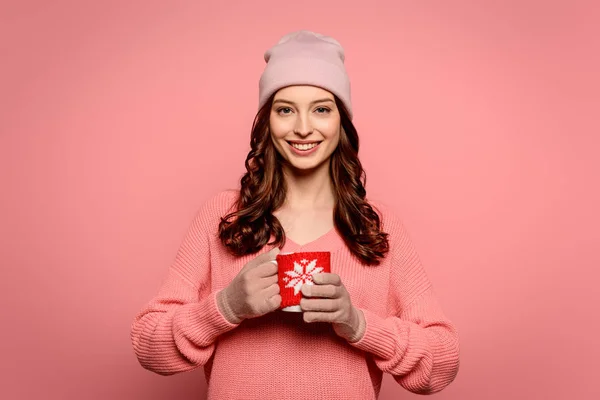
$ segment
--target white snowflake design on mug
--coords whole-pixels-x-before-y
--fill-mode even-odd
[[[320,273],[325,269],[317,266],[317,259],[310,261],[304,259],[299,262],[294,261],[294,269],[284,272],[287,276],[282,279],[287,283],[286,288],[294,288],[294,294],[297,295],[300,291],[303,284],[313,285],[313,275]]]

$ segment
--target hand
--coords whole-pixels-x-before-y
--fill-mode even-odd
[[[278,265],[273,262],[280,251],[276,246],[274,249],[251,260],[244,266],[230,284],[218,294],[218,301],[219,307],[228,321],[236,324],[245,319],[262,316],[279,308],[282,300],[278,283]]]
[[[313,275],[313,279],[314,285],[306,284],[302,286],[302,291],[303,297],[301,300],[300,305],[304,313],[303,317],[305,322],[328,322],[332,323],[335,333],[350,342],[354,342],[360,339],[364,333],[364,316],[362,312],[354,307],[351,302],[350,295],[342,283],[339,275],[331,273],[322,273]]]

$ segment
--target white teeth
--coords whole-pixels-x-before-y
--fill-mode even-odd
[[[317,146],[318,144],[319,143],[305,144],[298,144],[292,143],[292,146],[297,149],[302,150],[308,150],[313,148]]]

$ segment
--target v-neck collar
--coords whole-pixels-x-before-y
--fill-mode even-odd
[[[293,241],[293,240],[286,236],[286,242],[280,252],[292,252],[323,251],[328,251],[332,253],[342,247],[345,243],[335,226],[319,237],[302,245]]]

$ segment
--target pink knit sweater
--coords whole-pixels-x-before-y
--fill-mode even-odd
[[[278,311],[234,324],[227,321],[217,306],[216,294],[230,282],[247,262],[259,254],[242,257],[231,256],[217,237],[219,217],[226,215],[239,192],[230,189],[215,195],[202,206],[191,224],[159,292],[134,319],[131,334],[134,349],[141,366],[164,376],[203,367],[208,385],[208,399],[344,399],[377,399],[380,390],[383,372],[390,373],[400,385],[411,392],[425,394],[440,391],[454,380],[459,367],[459,343],[456,329],[444,314],[437,301],[425,271],[401,221],[387,206],[370,201],[382,218],[383,230],[390,234],[390,251],[380,266],[364,266],[354,258],[335,229],[302,247],[288,238],[281,252],[331,250],[331,271],[337,273],[350,294],[354,306],[363,311],[366,323],[364,334],[358,342],[350,343],[336,335],[329,323],[304,323],[301,314]],[[258,253],[264,253],[273,247],[266,246]]]

